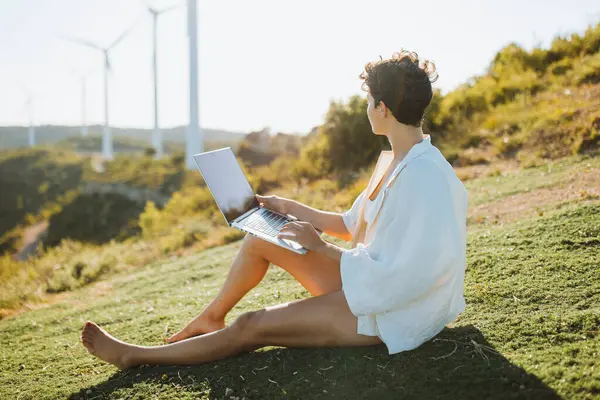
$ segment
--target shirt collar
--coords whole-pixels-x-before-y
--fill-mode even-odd
[[[404,158],[396,167],[386,187],[390,185],[394,181],[396,177],[402,170],[406,165],[416,158],[423,154],[432,147],[431,140],[431,136],[427,133],[422,141],[412,146],[412,147]]]

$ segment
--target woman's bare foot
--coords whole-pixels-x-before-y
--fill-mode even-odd
[[[209,333],[225,328],[224,320],[215,320],[210,318],[204,314],[200,314],[191,321],[188,325],[178,332],[170,337],[164,340],[168,343],[172,343],[186,339],[191,337]]]
[[[118,340],[110,335],[104,330],[92,322],[87,322],[82,331],[81,338],[83,344],[89,353],[99,358],[116,366],[121,370],[129,369],[130,365],[130,356],[133,346]]]

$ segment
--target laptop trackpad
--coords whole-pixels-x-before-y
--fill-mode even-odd
[[[303,247],[298,243],[288,239],[279,239],[291,247],[295,249],[300,249]]]

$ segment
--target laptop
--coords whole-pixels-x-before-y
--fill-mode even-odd
[[[307,249],[290,239],[284,239],[275,237],[285,223],[298,220],[294,217],[274,211],[260,205],[231,148],[227,147],[197,154],[193,157],[224,218],[229,226],[245,232],[300,254],[306,254]]]

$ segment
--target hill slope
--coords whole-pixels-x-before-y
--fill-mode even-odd
[[[186,257],[157,261],[128,275],[124,273],[56,299],[52,305],[0,321],[0,398],[40,399],[65,398],[220,398],[234,396],[250,398],[421,398],[534,398],[588,399],[600,394],[600,378],[597,362],[600,351],[600,278],[597,273],[600,263],[600,200],[593,188],[579,186],[573,175],[597,176],[600,161],[597,157],[472,180],[468,182],[471,204],[466,282],[467,309],[458,320],[433,340],[412,351],[389,356],[384,348],[299,350],[271,348],[221,362],[191,367],[142,367],[123,373],[87,355],[77,339],[85,319],[93,319],[119,338],[141,344],[158,345],[166,334],[175,331],[212,299],[219,288],[241,243],[237,242]],[[261,284],[247,295],[228,317],[228,323],[244,311],[305,297],[309,294],[282,270],[273,266]],[[565,198],[547,198],[545,205],[525,197],[551,188],[578,195]],[[499,198],[510,204],[520,197],[522,207],[516,219],[500,211]]]
[[[37,143],[41,145],[54,144],[69,139],[81,139],[80,128],[76,126],[43,125],[36,127],[36,135]],[[0,149],[7,149],[21,147],[27,147],[27,127],[15,126],[8,126],[4,127],[0,127]],[[150,147],[152,131],[151,129],[123,128],[113,127],[112,130],[113,139],[124,138],[134,139],[138,141],[145,141]],[[214,129],[203,128],[205,140],[213,142],[218,141],[233,143],[241,140],[247,135],[244,133],[232,132]],[[186,126],[174,127],[176,128],[163,129],[163,137],[166,142],[171,142],[181,144],[185,144]],[[103,127],[100,125],[93,125],[88,128],[88,134],[91,136],[101,136]]]

